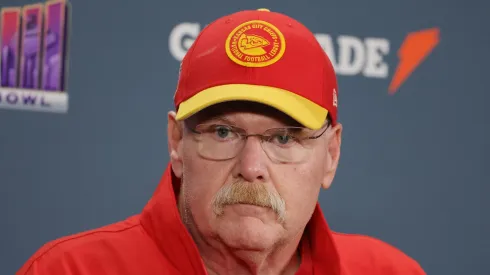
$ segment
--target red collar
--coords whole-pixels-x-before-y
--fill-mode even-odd
[[[169,164],[159,184],[152,197],[145,207],[141,215],[141,224],[145,230],[154,241],[164,255],[168,259],[185,274],[206,274],[203,263],[199,254],[197,247],[182,222],[179,215],[176,198],[180,188],[180,180],[173,175]],[[336,275],[340,274],[340,265],[339,256],[333,240],[332,234],[322,212],[318,203],[312,217],[307,227],[307,231],[310,250],[311,260],[315,274],[329,274]],[[185,264],[182,262],[185,258]]]

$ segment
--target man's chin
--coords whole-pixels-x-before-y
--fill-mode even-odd
[[[240,217],[228,218],[224,217],[219,223],[218,228],[218,234],[221,240],[229,246],[236,249],[251,250],[264,250],[269,248],[277,242],[282,234],[280,226],[271,222],[265,223],[260,219],[256,217],[246,216]]]
[[[277,242],[282,235],[284,229],[277,219],[277,215],[269,208],[250,205],[229,205],[224,208],[222,213],[217,219],[216,229],[219,236],[228,246],[239,249],[260,250],[265,249]]]

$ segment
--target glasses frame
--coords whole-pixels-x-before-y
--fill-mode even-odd
[[[245,130],[239,127],[232,125],[228,122],[223,121],[223,122],[210,123],[206,123],[198,124],[193,127],[184,122],[185,126],[192,134],[199,136],[204,133],[196,129],[202,126],[222,126],[227,127],[236,134],[238,135],[239,140],[245,143],[248,138],[254,136],[259,138],[262,145],[264,145],[264,141],[268,142],[276,136],[264,134],[271,131],[284,129],[287,132],[291,130],[297,131],[310,130],[309,128],[303,127],[296,127],[292,126],[280,127],[272,128],[268,129],[261,134],[247,134]],[[312,135],[301,138],[302,139],[295,138],[296,142],[299,142],[299,145],[304,147],[304,144],[301,144],[302,141],[309,140],[314,140],[320,138],[327,130],[331,125],[331,120],[327,118],[327,122],[319,129],[325,128],[321,132],[315,135]],[[237,152],[233,156],[221,159],[221,158],[215,160],[221,160],[230,159],[236,157],[243,148],[237,150]],[[270,154],[266,148],[262,147],[268,155]]]
[[[246,130],[242,128],[227,124],[228,123],[207,123],[197,124],[194,128],[190,127],[187,123],[184,123],[187,129],[193,133],[198,135],[203,133],[196,130],[196,128],[203,125],[219,125],[229,127],[234,130],[237,130],[236,133],[239,134],[240,138],[247,140],[249,136],[250,137],[259,137],[261,141],[268,140],[266,139],[272,137],[267,135],[262,134],[274,130],[285,129],[304,130],[309,128],[304,127],[288,126],[282,127],[270,128],[266,130],[261,134],[246,134]],[[326,131],[331,125],[330,119],[327,119],[327,123],[324,124],[320,129],[324,128],[322,132],[317,135],[309,136],[300,140],[316,139],[320,138]]]

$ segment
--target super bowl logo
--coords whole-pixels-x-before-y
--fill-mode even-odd
[[[40,3],[19,7],[9,7],[1,9],[0,29],[1,33],[0,50],[0,78],[1,82],[0,91],[0,108],[56,112],[65,113],[68,109],[68,95],[66,90],[68,17],[69,6],[66,0],[52,0],[45,3]]]

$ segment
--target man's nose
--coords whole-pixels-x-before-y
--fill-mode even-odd
[[[233,175],[235,177],[241,177],[249,182],[255,182],[259,181],[264,182],[269,180],[269,176],[267,168],[267,156],[262,148],[260,139],[256,137],[250,137],[243,142],[245,142],[244,146],[241,151],[237,156],[238,160],[234,168]]]

